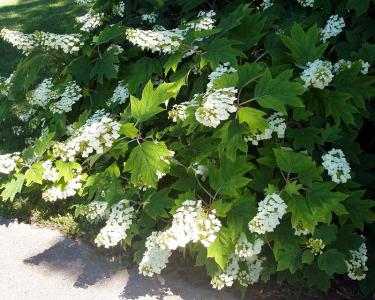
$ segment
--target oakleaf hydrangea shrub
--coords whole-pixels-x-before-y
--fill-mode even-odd
[[[361,149],[358,138],[362,128],[374,121],[372,98],[375,94],[373,71],[375,60],[373,1],[331,0],[249,1],[154,1],[76,0],[77,5],[91,5],[86,14],[77,18],[76,32],[64,35],[46,32],[24,33],[2,28],[0,37],[26,55],[12,75],[0,78],[2,127],[15,122],[14,134],[24,141],[24,148],[0,155],[1,199],[11,201],[18,195],[39,195],[39,200],[51,206],[73,203],[77,220],[89,223],[96,232],[95,245],[105,248],[121,247],[132,253],[142,275],[151,276],[162,273],[172,254],[186,253],[196,260],[196,266],[206,268],[214,289],[234,287],[244,290],[255,283],[276,277],[279,281],[297,279],[300,286],[326,291],[335,279],[357,280],[364,294],[368,294],[374,286],[374,250],[372,224],[375,220],[371,168],[375,166],[375,157]]]

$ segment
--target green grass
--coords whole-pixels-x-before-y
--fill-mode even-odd
[[[31,33],[37,30],[42,30],[57,33],[71,33],[79,31],[75,26],[74,18],[84,13],[86,9],[77,4],[72,0],[0,0],[0,28],[5,27],[10,29],[19,30],[26,33]],[[0,41],[0,75],[7,76],[11,74],[22,56],[20,52],[7,43]]]

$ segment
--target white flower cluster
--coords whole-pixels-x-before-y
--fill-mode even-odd
[[[274,4],[272,0],[263,0],[261,4],[260,5],[261,9],[264,10],[265,10],[273,6]]]
[[[28,101],[31,105],[34,105],[39,106],[44,108],[48,105],[51,100],[58,98],[58,93],[54,90],[54,86],[52,82],[52,78],[47,78],[42,81],[37,87],[26,95],[26,97]]]
[[[347,261],[346,262],[348,269],[348,277],[353,280],[363,280],[366,276],[366,270],[367,272],[368,268],[366,265],[367,259],[368,261],[366,244],[364,243],[363,243],[358,250],[352,251],[354,250],[350,250],[351,256],[351,260]]]
[[[135,215],[134,208],[130,206],[129,200],[124,199],[117,203],[112,209],[108,219],[105,226],[100,231],[100,232],[96,238],[95,241],[98,247],[103,246],[106,248],[114,247],[121,241],[127,238],[127,232],[132,224]]]
[[[9,30],[5,28],[1,30],[0,35],[4,40],[10,43],[18,49],[21,50],[23,54],[27,55],[36,47],[40,46],[44,50],[48,51],[53,50],[61,51],[66,54],[74,54],[78,52],[83,45],[82,36],[79,34],[57,34],[40,31],[33,34],[25,34],[21,32]]]
[[[88,220],[92,223],[94,223],[106,218],[107,212],[108,203],[107,202],[99,201],[92,201],[86,208],[83,213]]]
[[[13,73],[8,77],[4,77],[0,76],[0,96],[8,96],[9,90],[11,86],[12,78],[13,80],[14,73]]]
[[[306,7],[313,7],[314,5],[314,1],[316,0],[297,0],[297,1],[301,6]]]
[[[307,243],[306,247],[312,252],[312,254],[316,256],[322,254],[325,247],[325,245],[322,239],[318,239],[310,238]]]
[[[322,29],[321,34],[321,41],[325,43],[329,38],[334,37],[340,34],[345,26],[345,23],[343,18],[338,16],[339,15],[333,15],[331,16],[330,16],[324,28]]]
[[[351,169],[348,163],[342,150],[340,149],[332,149],[327,153],[322,156],[323,164],[322,162],[323,167],[327,170],[329,175],[330,175],[333,182],[338,183],[345,183],[351,178],[350,171]]]
[[[361,59],[359,59],[359,63],[360,62],[362,66],[361,71],[362,74],[364,75],[368,74],[369,69],[370,65],[369,63]]]
[[[256,133],[249,135],[244,136],[244,140],[247,142],[251,142],[254,145],[258,145],[260,141],[264,140],[268,140],[272,138],[273,133],[276,133],[277,137],[280,138],[284,138],[286,129],[287,128],[286,124],[285,119],[282,114],[283,113],[276,112],[271,115],[271,116],[267,118],[268,126],[269,127],[264,130],[264,132]]]
[[[172,119],[173,122],[181,121],[185,121],[188,116],[187,110],[188,108],[193,106],[193,104],[192,102],[188,101],[177,104],[176,103],[168,113],[169,118]],[[196,104],[196,103],[194,104],[195,106]]]
[[[42,166],[44,170],[44,171],[42,175],[42,179],[47,181],[56,182],[58,179],[59,175],[56,168],[54,166],[53,168],[52,162],[51,160],[47,160],[42,163]]]
[[[200,11],[197,16],[197,20],[192,21],[186,24],[186,28],[189,29],[196,31],[210,30],[214,28],[215,24],[215,20],[214,18],[216,14],[215,11],[211,10],[209,11]]]
[[[351,69],[352,66],[354,62],[347,60],[341,59],[333,65],[333,72],[336,74],[346,70]],[[368,74],[368,69],[369,71],[370,64],[361,59],[360,59],[356,62],[359,62],[361,65],[361,73],[364,75]]]
[[[229,66],[229,62],[224,64],[220,65],[209,75],[209,81],[206,92],[203,94],[196,94],[191,101],[181,103],[174,105],[169,113],[169,118],[175,122],[180,121],[184,121],[189,115],[189,111],[190,107],[192,113],[195,109],[195,117],[198,122],[209,127],[217,127],[221,121],[228,119],[231,113],[235,112],[238,109],[233,104],[236,99],[237,89],[234,87],[220,88],[216,89],[214,85],[216,80],[224,74],[233,73],[237,70]]]
[[[229,119],[230,113],[236,112],[237,108],[233,104],[236,99],[237,89],[233,87],[227,87],[229,88],[224,88],[212,90],[207,91],[203,96],[202,103],[200,107],[196,110],[195,115],[197,121],[202,124],[206,126],[215,128],[219,125],[221,121]]]
[[[11,128],[13,133],[17,136],[20,136],[23,132],[23,128],[20,126],[12,126]]]
[[[0,173],[6,174],[10,174],[16,168],[17,162],[20,158],[20,154],[19,152],[15,152],[13,153],[12,153],[0,155]]]
[[[332,69],[332,64],[328,61],[316,60],[313,62],[307,62],[307,68],[302,72],[301,79],[305,82],[304,86],[307,88],[311,86],[316,88],[321,89],[329,85],[333,78]]]
[[[221,64],[212,72],[208,75],[209,82],[207,85],[207,89],[209,90],[214,89],[215,80],[219,79],[219,78],[225,74],[227,74],[236,73],[237,71],[235,68],[231,67],[229,63],[227,62],[228,63]]]
[[[161,272],[166,266],[172,253],[172,251],[165,245],[164,240],[164,232],[152,232],[152,234],[147,238],[145,243],[146,251],[143,256],[141,262],[139,266],[139,272],[145,276],[151,277],[155,274],[160,274]]]
[[[125,15],[125,3],[122,1],[121,0],[118,4],[113,6],[112,13],[115,15],[119,15],[117,16],[124,17]]]
[[[281,219],[286,212],[287,206],[281,197],[278,194],[274,193],[266,196],[263,200],[258,203],[258,211],[256,215],[249,223],[249,231],[260,234],[264,234],[267,232],[272,232],[280,223]]]
[[[83,126],[77,129],[67,141],[55,144],[53,150],[55,157],[60,157],[64,160],[73,161],[76,156],[81,153],[82,157],[88,157],[91,153],[95,152],[98,154],[103,153],[105,147],[112,147],[113,141],[119,137],[120,124],[111,118],[107,112],[107,114],[102,110],[98,110],[94,115],[89,118]]]
[[[243,233],[242,232],[237,243],[235,246],[235,252],[234,252],[239,258],[244,259],[253,258],[261,252],[261,249],[264,243],[262,239],[257,239],[252,243],[248,241],[245,234]]]
[[[25,123],[25,122],[29,121],[32,116],[36,113],[36,110],[32,108],[22,105],[15,105],[13,106],[12,107],[12,111],[14,114],[20,121]]]
[[[308,229],[306,229],[301,221],[300,220],[294,228],[294,234],[297,236],[307,235],[311,233]]]
[[[104,13],[96,13],[91,9],[84,15],[76,18],[77,23],[83,24],[80,30],[85,32],[89,32],[95,29],[101,25],[104,17]]]
[[[90,4],[91,3],[95,1],[96,0],[75,0],[75,3],[82,5]]]
[[[202,202],[198,201],[186,200],[173,216],[172,226],[165,232],[166,236],[166,242],[169,249],[174,250],[180,247],[185,247],[190,242],[195,243],[199,241],[206,247],[216,240],[216,235],[220,229],[221,225],[220,221],[215,217],[215,210],[212,210],[209,214],[202,206]]]
[[[224,270],[224,271],[214,277],[211,282],[212,287],[219,290],[225,287],[231,287],[236,279],[240,285],[246,287],[253,284],[258,281],[262,270],[262,265],[263,259],[259,259],[258,256],[260,254],[263,244],[263,240],[257,239],[252,243],[248,241],[245,234],[241,233],[240,237],[235,247],[235,252],[230,255],[229,261]]]
[[[139,272],[146,276],[151,276],[156,273],[159,274],[166,265],[173,250],[179,247],[184,247],[191,242],[195,243],[200,242],[207,248],[211,243],[215,241],[217,235],[222,225],[215,215],[215,210],[208,211],[203,207],[201,201],[186,200],[173,216],[171,227],[165,231],[159,232],[154,232],[147,238],[146,245],[146,251],[139,266]]]
[[[184,38],[184,31],[178,29],[168,30],[160,26],[155,27],[151,30],[145,30],[129,28],[126,31],[126,37],[132,44],[141,47],[143,51],[146,49],[151,51],[152,53],[159,52],[165,54],[169,54],[174,52],[180,47],[180,43]]]
[[[123,53],[124,51],[124,50],[121,46],[114,44],[113,44],[109,46],[107,50],[108,51],[114,50],[114,54],[117,55],[119,55]],[[115,67],[118,69],[118,68],[117,64]]]
[[[352,67],[353,62],[348,60],[340,59],[340,60],[336,62],[333,66],[333,73],[336,74],[349,69]]]
[[[124,104],[129,97],[129,94],[128,85],[126,84],[122,81],[120,81],[115,89],[113,94],[111,98],[107,101],[107,106],[115,105],[119,105]]]
[[[76,177],[70,180],[63,186],[60,185],[54,186],[45,190],[42,194],[42,198],[46,201],[51,202],[56,202],[57,200],[61,200],[66,199],[73,196],[81,189],[82,185],[82,179],[83,181],[82,175],[77,175]]]
[[[37,45],[37,42],[34,35],[32,34],[25,34],[21,32],[7,29],[8,28],[3,28],[0,32],[0,37],[5,41],[11,44],[25,55],[26,55],[30,54]]]
[[[213,10],[206,12],[202,11],[198,13],[197,20],[192,21],[184,24],[182,29],[178,28],[168,30],[161,26],[154,26],[152,30],[145,30],[134,28],[128,28],[126,31],[126,37],[132,44],[140,47],[144,50],[149,50],[153,52],[159,52],[165,54],[171,54],[179,49],[181,41],[184,39],[185,35],[189,29],[197,31],[208,30],[213,29],[215,22],[213,18],[216,14]],[[157,15],[153,13],[149,14],[145,14],[141,16],[142,20],[149,23],[155,24]],[[198,50],[198,46],[193,46],[190,50],[186,52],[183,58],[193,55]],[[203,40],[201,39],[203,38],[195,40],[198,41]]]
[[[78,53],[83,45],[82,34],[58,34],[46,32],[40,31],[42,32],[35,32],[35,36],[39,44],[44,50],[49,51],[54,50],[61,51],[65,54],[73,54]]]
[[[192,167],[194,171],[195,175],[200,176],[202,181],[205,181],[208,175],[208,168],[206,166],[196,163],[195,162],[192,166]]]
[[[151,24],[157,23],[156,22],[157,14],[153,13],[149,13],[151,14],[144,14],[141,16],[141,20],[145,22],[147,22]]]
[[[233,104],[236,99],[237,89],[234,87],[221,88],[217,89],[214,87],[215,81],[219,78],[224,74],[233,73],[237,71],[228,65],[230,63],[226,63],[218,66],[209,76],[209,82],[207,86],[207,90],[205,94],[199,94],[194,96],[193,103],[198,99],[201,99],[201,104],[198,108],[195,113],[196,120],[202,124],[206,126],[215,128],[219,125],[221,121],[229,119],[230,113],[236,112],[237,108]]]
[[[75,82],[73,81],[69,81],[65,86],[65,87],[61,95],[59,95],[60,99],[60,100],[54,103],[50,106],[50,110],[54,113],[61,114],[72,111],[72,107],[82,96],[82,90],[80,86]]]

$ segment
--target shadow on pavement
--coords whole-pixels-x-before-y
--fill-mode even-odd
[[[146,297],[146,299],[166,299],[170,296],[181,296],[173,299],[220,300],[224,300],[240,299],[226,292],[218,292],[212,289],[204,273],[200,272],[193,268],[184,268],[177,266],[172,262],[164,273],[153,278],[148,278],[139,274],[136,266],[127,270],[127,276],[124,276],[121,283],[124,287],[118,299],[136,299],[140,297]],[[36,255],[24,260],[24,263],[37,266],[42,266],[56,272],[64,272],[75,279],[74,287],[86,289],[94,285],[103,279],[111,280],[115,274],[114,270],[118,265],[109,261],[105,258],[98,255],[91,249],[87,246],[73,240],[67,238],[58,242],[54,245],[46,250]]]
[[[24,263],[35,265],[40,265],[42,264],[50,269],[61,270],[77,276],[74,286],[80,288],[86,288],[105,278],[109,278],[115,265],[104,258],[96,255],[87,247],[79,243],[79,242],[68,239],[64,239],[48,249],[37,255],[24,260]]]
[[[3,225],[5,225],[7,228],[11,223],[15,222],[14,221],[4,218],[0,217],[0,226]]]

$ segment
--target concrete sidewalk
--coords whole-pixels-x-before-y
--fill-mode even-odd
[[[229,300],[236,299],[233,295],[223,292],[216,292],[204,284],[193,286],[190,281],[185,279],[190,277],[199,283],[195,274],[189,274],[183,279],[177,272],[164,274],[153,279],[145,278],[138,273],[136,268],[114,272],[115,265],[104,258],[96,255],[89,247],[65,237],[57,230],[36,227],[7,220],[0,218],[0,300],[101,300],[124,299],[162,299],[169,300],[176,299]]]

